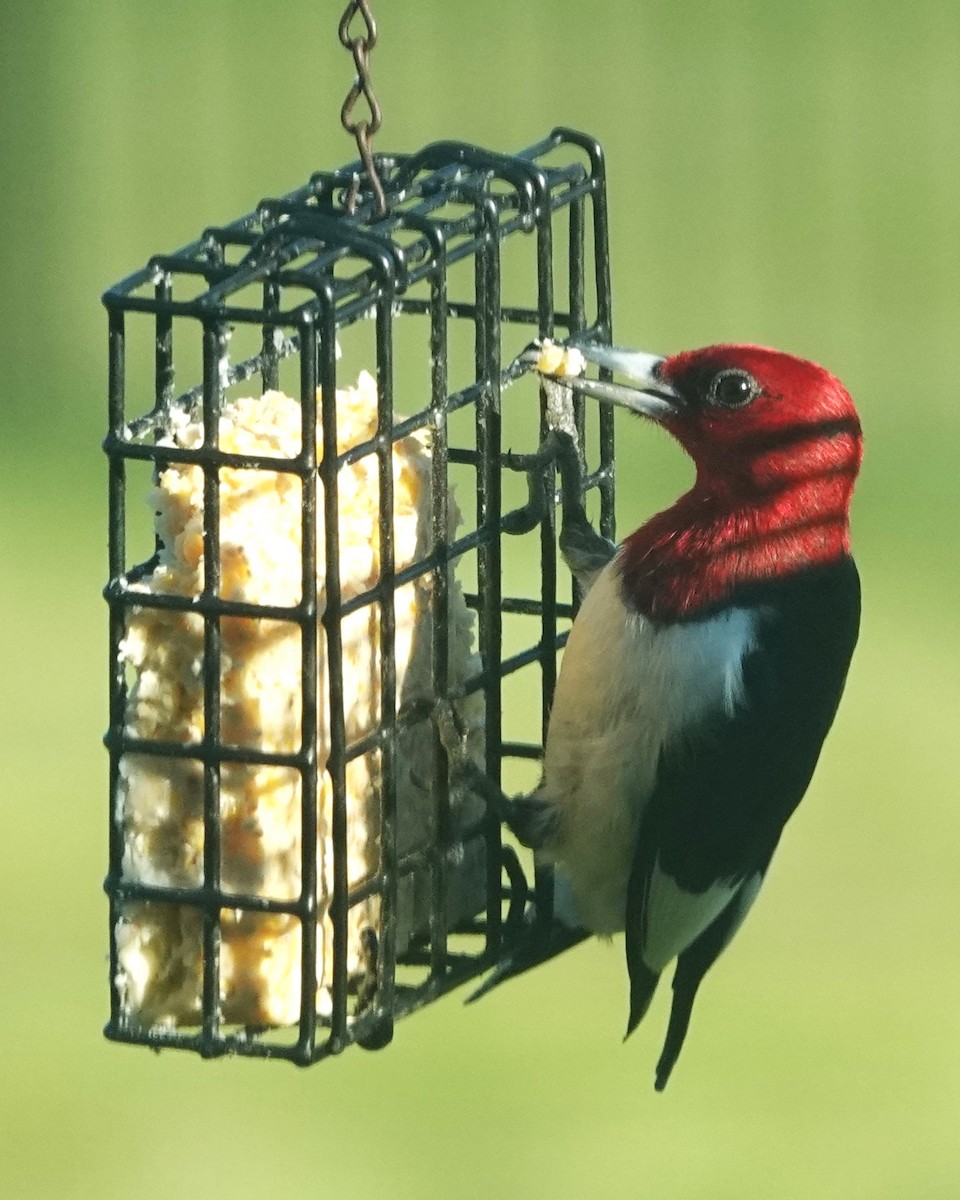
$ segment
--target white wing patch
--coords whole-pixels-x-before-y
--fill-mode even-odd
[[[669,962],[684,950],[720,915],[736,894],[743,881],[718,881],[702,893],[687,892],[662,870],[658,860],[649,879],[645,908],[642,947],[643,959],[653,972],[661,972]]]
[[[602,572],[584,600],[566,648],[549,725],[541,794],[555,806],[560,819],[561,836],[541,853],[568,877],[582,925],[596,933],[610,933],[624,929],[627,887],[640,820],[653,788],[662,747],[676,740],[710,712],[733,713],[743,697],[743,657],[755,646],[758,609],[734,608],[704,620],[657,626],[626,607],[622,599],[619,564],[615,558]],[[683,907],[681,901],[662,900],[667,909]],[[696,918],[676,919],[685,927]]]
[[[647,639],[645,675],[652,675],[663,710],[665,742],[711,711],[720,710],[731,717],[743,697],[743,659],[754,648],[757,611],[753,609],[733,608],[701,622],[677,624],[652,629]]]

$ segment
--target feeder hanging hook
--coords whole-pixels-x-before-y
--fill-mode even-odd
[[[341,122],[345,131],[355,138],[365,172],[377,200],[376,217],[381,218],[387,215],[386,197],[372,153],[371,142],[381,125],[382,113],[370,79],[369,66],[369,54],[378,39],[377,24],[367,0],[352,0],[346,6],[339,24],[339,39],[342,45],[352,53],[356,69],[356,76],[341,109]],[[359,180],[355,178],[346,202],[347,212],[352,215],[355,209],[359,188]],[[366,100],[370,117],[357,119],[352,116],[354,107],[361,96]],[[353,18],[359,14],[362,19],[364,27],[362,32],[354,36],[349,33]]]

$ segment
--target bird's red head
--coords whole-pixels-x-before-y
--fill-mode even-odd
[[[750,345],[717,345],[664,358],[654,372],[675,396],[673,406],[657,418],[685,448],[697,466],[699,491],[724,498],[731,504],[763,504],[763,498],[804,481],[812,482],[836,476],[837,496],[845,511],[862,456],[860,424],[853,402],[839,380],[818,365],[774,350]]]
[[[630,385],[588,381],[586,391],[628,407],[666,427],[693,458],[698,473],[692,490],[625,540],[620,557],[626,597],[640,610],[654,617],[692,618],[767,584],[837,560],[849,553],[849,504],[862,456],[861,426],[850,396],[835,377],[817,365],[780,352],[751,345],[717,345],[664,358],[605,347],[583,347],[584,357],[628,377]]]

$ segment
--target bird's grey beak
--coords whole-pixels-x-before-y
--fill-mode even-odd
[[[581,378],[572,378],[563,380],[574,384],[579,392],[628,409],[642,416],[656,420],[675,415],[681,407],[681,395],[662,379],[659,372],[665,358],[656,355],[588,342],[581,343],[571,342],[571,346],[576,348],[588,362],[610,370],[629,381],[625,383]]]

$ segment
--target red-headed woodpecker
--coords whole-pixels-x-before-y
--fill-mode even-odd
[[[532,795],[509,802],[507,819],[543,861],[555,864],[560,917],[602,936],[624,930],[630,985],[628,1035],[645,1015],[661,972],[676,958],[671,1017],[655,1080],[663,1089],[682,1047],[699,982],[738,929],[757,894],[785,824],[806,790],[839,702],[859,629],[860,590],[849,542],[849,505],[862,454],[860,422],[850,397],[837,379],[816,364],[754,345],[719,345],[666,358],[583,344],[584,357],[625,377],[627,384],[578,379],[581,391],[627,407],[666,428],[695,461],[696,481],[689,492],[602,556],[592,529],[567,531],[568,558],[588,589],[566,646],[549,724],[542,783]]]

